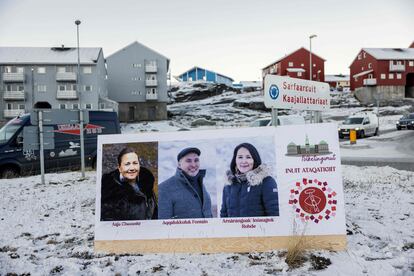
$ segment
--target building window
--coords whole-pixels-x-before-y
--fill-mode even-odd
[[[397,73],[396,76],[397,79],[402,79],[402,74],[401,73]]]
[[[363,53],[363,58],[367,57],[366,56],[366,53],[364,51]]]
[[[302,62],[301,67],[304,67],[304,64]]]
[[[373,74],[368,74],[368,78],[371,79],[373,78]]]
[[[147,75],[146,78],[146,80],[156,80],[156,75],[152,74],[151,75]]]
[[[141,66],[141,64],[137,63],[133,63],[132,66],[134,68],[140,68]]]
[[[19,104],[18,107],[19,110],[24,110],[25,109],[25,105],[23,104]]]
[[[132,91],[131,94],[134,95],[141,95],[141,91]]]
[[[72,109],[76,110],[79,109],[79,104],[75,103],[77,104],[72,104]]]
[[[386,79],[386,74],[381,74],[381,79]]]
[[[46,72],[46,68],[44,67],[37,67],[37,73],[40,74],[45,74]]]
[[[414,61],[409,61],[409,66],[412,67],[414,66]]]
[[[10,92],[16,91],[20,91],[20,92],[24,91],[24,86],[19,84],[9,84],[5,85],[5,91]]]
[[[289,62],[288,65],[289,67],[293,67],[293,62]]]
[[[60,66],[58,67],[57,68],[57,72],[59,73],[74,72],[74,67],[72,66]]]
[[[316,64],[313,64],[313,67],[316,67]]]
[[[76,91],[76,84],[61,84],[59,85],[58,86],[58,91]]]
[[[12,104],[11,103],[7,103],[6,106],[6,110],[9,110],[13,109]]]
[[[66,109],[66,104],[59,104],[59,109]]]
[[[85,85],[84,87],[84,91],[87,92],[91,92],[92,90],[92,85]]]
[[[4,72],[7,73],[24,73],[24,69],[23,67],[11,66],[5,66],[4,68]]]
[[[40,92],[46,92],[47,90],[47,89],[46,85],[37,85],[37,91]]]
[[[105,109],[105,104],[104,103],[100,103],[100,109]]]
[[[391,72],[389,75],[389,79],[394,79],[394,76]]]
[[[372,63],[369,63],[368,66],[369,69],[373,68],[372,67]]]
[[[90,109],[88,110],[92,109],[92,104],[85,104],[85,109]]]
[[[358,55],[358,60],[361,60],[361,54]]]
[[[86,74],[91,74],[92,72],[92,67],[90,66],[87,66],[83,67],[83,73]]]
[[[302,72],[298,72],[297,75],[297,76],[301,77],[302,76]]]

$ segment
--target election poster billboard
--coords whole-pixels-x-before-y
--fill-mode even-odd
[[[338,138],[335,124],[312,125],[208,130],[182,132],[105,135],[98,137],[95,227],[95,251],[100,252],[126,253],[139,252],[232,252],[263,251],[278,248],[286,248],[292,237],[303,236],[312,239],[312,247],[330,249],[344,249],[346,242],[345,218]]]

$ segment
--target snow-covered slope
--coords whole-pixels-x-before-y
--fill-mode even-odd
[[[413,209],[414,173],[396,170],[389,167],[365,167],[343,166],[348,240],[348,250],[341,252],[313,251],[306,254],[307,260],[298,268],[291,270],[285,262],[285,251],[273,251],[264,253],[236,254],[151,254],[117,255],[97,254],[93,253],[95,184],[95,172],[88,172],[86,180],[81,181],[79,172],[46,175],[47,185],[41,185],[39,176],[0,181],[0,234],[0,275],[102,275],[263,275],[267,274],[302,275],[414,275],[414,214]]]

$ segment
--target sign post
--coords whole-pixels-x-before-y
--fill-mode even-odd
[[[54,149],[54,142],[53,127],[50,125],[65,124],[80,124],[80,133],[81,155],[81,160],[82,178],[85,174],[84,147],[83,124],[89,123],[89,114],[87,110],[69,110],[52,109],[48,110],[41,110],[31,113],[31,125],[38,125],[38,132],[29,127],[25,133],[25,135],[32,137],[31,133],[36,133],[36,138],[23,139],[26,141],[30,140],[33,141],[39,141],[34,143],[24,143],[24,149],[40,150],[40,164],[42,176],[42,184],[44,184],[44,149]],[[48,125],[51,127],[44,127]],[[44,140],[46,136],[46,142]]]
[[[43,142],[44,144],[43,137],[43,116],[41,109],[38,114],[39,116],[39,132],[40,150],[40,162],[41,176],[41,180],[42,184],[45,184],[45,179],[44,172],[45,174],[44,161],[44,149]]]

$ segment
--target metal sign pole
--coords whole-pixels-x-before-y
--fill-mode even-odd
[[[277,127],[278,115],[278,110],[277,108],[273,108],[271,109],[272,119],[272,126]]]
[[[40,151],[40,162],[41,176],[41,180],[42,184],[45,184],[45,178],[44,155],[44,146],[43,127],[43,116],[42,111],[39,111],[38,115],[39,121],[38,120],[39,132]]]
[[[85,170],[84,145],[84,132],[83,134],[84,129],[83,124],[84,124],[83,111],[84,110],[80,109],[80,117],[79,115],[80,121],[80,138],[81,156],[81,168],[82,174],[81,172],[82,178],[85,178]]]

